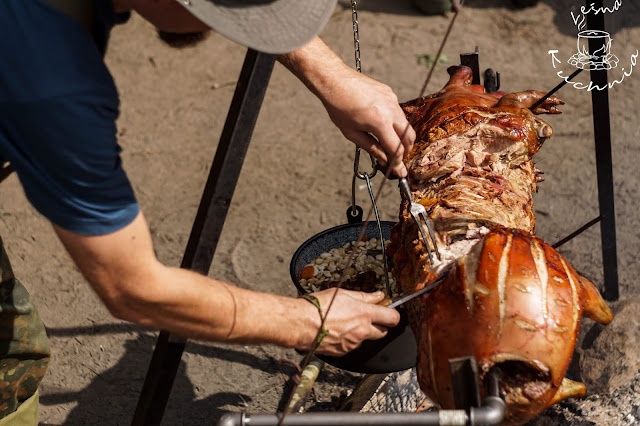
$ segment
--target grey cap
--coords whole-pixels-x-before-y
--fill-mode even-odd
[[[286,53],[298,49],[314,38],[323,28],[329,19],[335,8],[337,0],[178,0],[183,6],[215,31],[236,42],[258,51],[276,54]]]

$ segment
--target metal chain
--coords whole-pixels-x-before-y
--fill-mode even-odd
[[[358,21],[357,6],[357,2],[354,0],[351,1],[352,8],[352,17],[354,40],[354,47],[355,57],[356,71],[361,72],[360,46],[359,37]]]
[[[360,148],[356,146],[354,162],[354,174],[352,184],[352,203],[351,214],[355,217],[357,213],[355,194],[355,186],[356,178],[364,180],[373,178],[377,173],[377,160],[370,154],[372,168],[372,172],[368,173],[360,170]],[[352,16],[353,34],[354,46],[355,66],[356,70],[361,73],[360,43],[359,36],[358,16],[357,9],[357,0],[351,0],[352,12]]]
[[[352,182],[352,207],[351,214],[356,215],[356,205],[355,188],[356,178],[365,180],[373,207],[374,212],[379,234],[383,258],[384,270],[384,281],[387,295],[391,297],[391,290],[388,273],[388,264],[386,256],[385,241],[377,206],[374,194],[371,185],[371,180],[377,173],[377,162],[374,156],[370,154],[372,172],[368,173],[364,172],[359,169],[360,157],[360,148],[357,147],[355,152],[354,167],[354,174]],[[351,0],[352,12],[352,17],[354,41],[354,47],[355,65],[357,72],[362,72],[361,68],[360,47],[357,6],[357,0]]]
[[[357,5],[357,0],[351,0],[352,12],[353,35],[354,43],[354,53],[356,70],[361,73],[360,43],[359,36]],[[367,177],[370,179],[374,177],[377,173],[377,160],[371,155],[370,155],[372,167],[372,171],[368,173],[361,171],[359,167],[360,153],[360,148],[356,148],[356,151],[354,165],[354,172],[356,177],[363,180]]]

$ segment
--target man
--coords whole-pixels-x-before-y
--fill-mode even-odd
[[[321,99],[331,118],[347,138],[377,157],[381,165],[390,167],[399,176],[407,175],[401,160],[416,138],[390,88],[349,68],[316,36],[334,9],[336,0],[249,0],[233,2],[212,0],[45,0],[5,0],[0,5],[0,166],[7,160],[16,171],[29,201],[46,217],[90,285],[115,317],[189,338],[242,343],[268,343],[305,350],[311,348],[320,325],[319,309],[307,301],[245,290],[186,270],[165,266],[156,259],[146,223],[121,164],[115,126],[119,106],[116,88],[103,60],[111,27],[127,20],[129,11],[136,11],[157,27],[162,39],[177,47],[202,39],[211,28],[240,43],[265,52],[281,54],[278,59],[295,74]],[[37,389],[47,366],[49,351],[45,330],[24,286],[15,279],[0,240],[0,419],[0,424],[37,424]],[[318,349],[319,354],[341,355],[357,347],[363,340],[380,338],[400,320],[396,311],[376,305],[384,295],[339,291],[325,325],[329,332]],[[321,312],[325,312],[334,291],[316,292]]]

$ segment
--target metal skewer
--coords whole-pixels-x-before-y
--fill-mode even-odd
[[[594,225],[602,221],[603,217],[599,216],[592,220],[578,229],[551,246],[555,249],[560,247],[570,241],[590,228]]]
[[[544,96],[533,105],[529,110],[533,111],[541,105],[546,100],[553,95],[565,85],[583,71],[583,69],[579,69],[573,73],[567,78]]]

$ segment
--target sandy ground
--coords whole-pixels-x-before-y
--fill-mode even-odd
[[[125,166],[150,225],[158,257],[169,265],[179,265],[246,50],[216,34],[196,49],[173,51],[160,43],[149,25],[136,16],[114,31],[106,60],[120,89],[122,107],[118,128]],[[289,259],[299,245],[315,233],[345,222],[344,213],[350,202],[353,147],[330,122],[320,102],[280,65],[276,65],[210,275],[252,289],[294,296],[295,290],[288,276]],[[130,423],[149,362],[157,333],[113,319],[74,267],[46,221],[29,206],[15,176],[0,185],[0,230],[17,274],[32,293],[51,337],[53,359],[41,389],[41,420],[43,424],[113,425]],[[446,62],[439,67],[428,89],[435,92],[447,79],[445,67],[458,61],[458,54],[480,49],[482,67],[500,70],[504,91],[529,89],[548,90],[559,83],[547,51],[554,48],[565,61],[576,51],[576,31],[567,5],[547,0],[527,10],[512,10],[508,0],[468,1],[445,49]],[[282,396],[282,387],[293,368],[281,364],[280,359],[300,360],[296,352],[268,346],[247,347],[189,341],[167,409],[163,424],[211,424],[225,411],[273,412]],[[552,243],[598,215],[597,190],[590,96],[586,91],[566,87],[559,94],[567,103],[563,115],[548,118],[556,133],[535,159],[547,178],[536,198],[539,236]],[[427,69],[416,57],[436,52],[449,20],[443,16],[424,17],[408,1],[362,0],[360,20],[363,72],[392,86],[402,102],[417,97]],[[621,297],[638,297],[640,237],[640,179],[634,171],[640,159],[638,110],[640,106],[640,69],[610,92]],[[611,22],[614,50],[625,67],[640,44],[640,5],[627,0]],[[562,253],[581,271],[598,283],[602,282],[599,229],[594,228],[562,248]],[[350,9],[339,5],[322,36],[350,65],[353,61]],[[351,389],[360,376],[328,367],[316,384],[317,405],[330,409],[343,389]],[[383,219],[396,220],[399,196],[394,184],[387,184],[378,203]],[[369,207],[366,189],[360,184],[357,194],[359,204]]]

